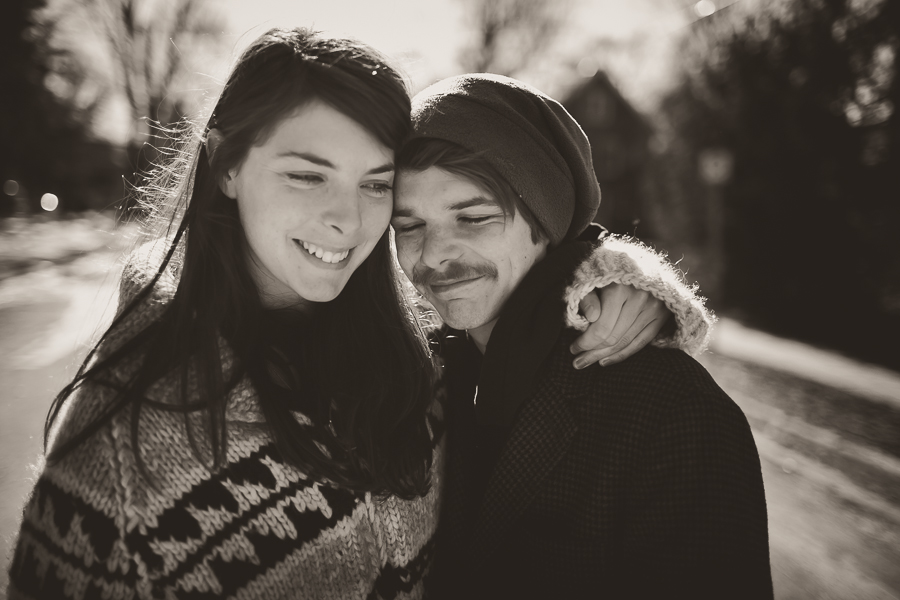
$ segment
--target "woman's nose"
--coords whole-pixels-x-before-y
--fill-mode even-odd
[[[336,190],[329,200],[329,205],[323,216],[326,225],[338,231],[343,235],[352,235],[362,227],[362,219],[359,193],[354,185],[352,190],[344,189]]]

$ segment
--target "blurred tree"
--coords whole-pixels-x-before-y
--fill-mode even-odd
[[[571,0],[462,0],[467,16],[475,35],[471,43],[461,53],[461,65],[466,72],[489,72],[511,76],[523,70],[539,54],[548,48],[554,40],[571,7]]]
[[[5,0],[0,6],[0,85],[0,181],[15,180],[19,207],[37,208],[41,193],[49,191],[62,194],[65,207],[78,208],[84,201],[81,181],[73,181],[65,166],[67,159],[76,153],[85,140],[95,104],[91,102],[74,102],[68,91],[80,86],[85,74],[69,53],[54,48],[49,44],[57,25],[56,21],[39,17],[46,0]],[[1,196],[0,201],[0,214],[9,215],[17,202],[9,196]]]
[[[648,184],[654,191],[655,209],[665,235],[662,245],[683,254],[709,249],[710,225],[706,204],[715,191],[698,175],[698,159],[711,148],[727,148],[734,157],[734,177],[720,189],[724,212],[721,232],[726,262],[723,305],[741,309],[748,318],[773,330],[832,345],[900,368],[900,356],[893,347],[900,332],[900,246],[895,229],[900,222],[900,80],[896,75],[900,35],[900,3],[889,0],[769,0],[747,10],[738,5],[696,23],[682,49],[680,83],[661,104],[661,149]]]
[[[219,19],[208,0],[4,0],[0,5],[0,82],[0,177],[20,181],[19,197],[27,194],[35,207],[43,191],[58,192],[66,209],[105,206],[122,194],[118,177],[126,168],[114,145],[92,134],[110,120],[110,98],[121,97],[128,113],[127,153],[135,181],[159,161],[169,142],[168,130],[181,118],[188,100],[199,94],[191,64],[201,61],[208,51],[220,48]],[[6,197],[0,209],[8,212],[13,202]]]
[[[129,154],[133,168],[140,174],[154,165],[169,141],[168,131],[185,113],[185,102],[196,87],[186,56],[195,56],[218,46],[221,40],[222,19],[208,0],[85,0],[67,3],[65,10],[70,16],[77,16],[90,23],[108,58],[113,71],[107,84],[127,100],[130,115]]]

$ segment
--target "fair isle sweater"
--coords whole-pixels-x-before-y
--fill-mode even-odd
[[[22,525],[10,569],[9,598],[133,599],[158,598],[315,599],[422,598],[423,580],[430,567],[441,493],[443,454],[442,435],[435,435],[432,487],[426,496],[407,501],[392,496],[380,498],[312,480],[282,459],[265,428],[254,388],[244,379],[228,396],[226,415],[228,438],[226,464],[214,473],[192,451],[181,414],[164,409],[175,395],[175,382],[162,379],[147,392],[160,406],[144,406],[139,423],[140,451],[154,484],[140,475],[131,441],[130,410],[121,411],[104,427],[53,466],[45,466],[24,509]],[[665,302],[677,319],[676,335],[655,344],[680,347],[693,353],[705,345],[712,318],[692,291],[660,270],[660,258],[621,242],[615,249],[600,248],[584,263],[566,297],[570,305],[593,287],[618,281],[646,289]],[[108,381],[85,383],[62,418],[56,439],[65,439],[79,430],[113,400],[117,388],[139,367],[139,356],[116,366]],[[105,341],[106,348],[115,348],[156,319],[174,292],[174,279],[170,276],[160,279],[152,293]],[[155,268],[132,258],[123,277],[121,308],[148,282]],[[440,390],[436,391],[434,432],[439,432]],[[227,349],[222,352],[225,373],[233,366]],[[200,452],[208,456],[209,448],[200,441]],[[586,326],[569,318],[572,326]]]

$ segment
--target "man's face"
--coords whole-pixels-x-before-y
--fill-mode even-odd
[[[456,329],[467,329],[484,346],[505,302],[533,265],[545,255],[547,242],[532,242],[530,228],[523,218],[505,215],[493,197],[466,178],[433,167],[420,172],[402,171],[396,186],[394,210],[391,223],[395,231],[398,259],[403,270],[417,288],[434,306],[446,323]]]

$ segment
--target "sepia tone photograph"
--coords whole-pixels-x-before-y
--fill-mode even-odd
[[[0,17],[0,599],[485,599],[900,600],[900,241],[900,2],[881,0],[3,0]]]

